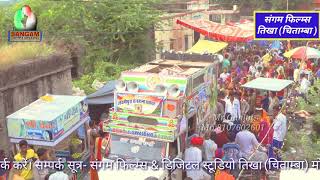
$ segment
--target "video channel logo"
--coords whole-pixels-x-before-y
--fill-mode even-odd
[[[8,32],[8,41],[11,42],[40,42],[42,39],[42,33],[41,31],[37,31],[37,20],[36,16],[29,5],[24,5],[22,8],[18,9],[15,13],[13,24],[14,26],[14,30]]]

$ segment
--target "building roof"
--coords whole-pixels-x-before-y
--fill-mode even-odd
[[[199,40],[194,46],[187,51],[187,52],[198,53],[198,54],[211,53],[213,54],[218,52],[227,47],[228,43],[222,42],[217,42],[206,40]]]
[[[149,73],[161,73],[165,70],[174,72],[181,75],[188,76],[192,75],[198,72],[204,68],[209,66],[213,64],[213,62],[197,60],[191,61],[193,60],[177,60],[163,59],[160,59],[149,62],[148,64],[146,64],[138,67],[127,71],[128,72]]]
[[[217,15],[228,14],[238,14],[239,12],[239,10],[233,11],[235,10],[223,10],[219,9],[221,10],[217,9],[219,10],[214,10],[206,11],[205,13],[209,14],[209,15],[213,14]]]

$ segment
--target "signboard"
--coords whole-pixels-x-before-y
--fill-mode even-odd
[[[149,138],[156,139],[163,141],[174,141],[178,126],[178,120],[169,118],[141,115],[119,112],[110,112],[111,120],[107,125],[104,125],[103,130],[107,132],[123,135]],[[130,122],[130,117],[135,117],[141,120],[140,122]],[[153,124],[148,124],[145,119],[149,119],[152,120]]]
[[[319,39],[319,12],[309,12],[311,11],[301,12],[297,11],[287,12],[286,11],[282,12],[276,11],[277,12],[267,11],[258,11],[254,13],[255,27],[255,39],[260,40],[266,39],[267,40],[278,39],[282,39],[286,40],[291,39],[298,39],[296,40],[306,39],[310,40],[315,39]]]
[[[50,101],[39,99],[31,104],[8,116],[7,119],[8,136],[12,138],[30,139],[37,140],[54,141],[60,137],[64,134],[75,125],[83,118],[85,118],[88,114],[88,107],[84,100],[86,97],[74,96],[60,96],[50,95]]]
[[[174,84],[178,85],[179,89],[182,93],[181,92],[182,96],[185,92],[187,83],[187,78],[185,77],[181,77],[165,76],[152,73],[142,73],[124,72],[126,73],[122,73],[121,78],[125,83],[134,82],[138,84],[139,92],[143,93],[144,92],[154,92],[154,89],[156,85],[160,84],[168,88],[172,85]]]
[[[124,112],[132,112],[142,114],[156,114],[160,115],[161,111],[161,104],[163,100],[164,97],[152,96],[138,95],[130,94],[117,94],[117,109]]]

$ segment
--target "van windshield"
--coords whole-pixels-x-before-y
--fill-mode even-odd
[[[111,144],[109,157],[110,159],[114,159],[121,158],[125,160],[141,160],[150,161],[155,160],[159,161],[165,156],[166,146],[166,142],[157,141],[151,140],[139,140],[139,138],[131,138],[123,136],[113,135],[112,134],[111,140]]]

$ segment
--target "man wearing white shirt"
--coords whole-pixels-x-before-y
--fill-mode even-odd
[[[203,158],[207,161],[213,161],[215,152],[217,148],[217,144],[214,141],[215,137],[215,133],[213,132],[207,132],[205,136],[205,140],[203,144],[205,158]]]
[[[302,74],[301,78],[302,77],[300,85],[300,91],[301,95],[304,99],[307,103],[308,102],[307,97],[308,92],[309,88],[311,85],[310,81],[307,79],[305,74]]]
[[[239,145],[241,154],[246,158],[250,157],[254,152],[256,148],[259,144],[254,134],[246,129],[241,130],[243,131],[238,132],[235,139],[235,143]]]
[[[193,137],[191,140],[191,144],[192,146],[186,149],[185,152],[185,156],[184,160],[187,161],[197,162],[201,163],[202,161],[202,152],[200,149],[203,145],[203,139],[200,137]],[[210,179],[210,175],[209,175],[201,168],[199,169],[186,170],[187,176],[193,180],[208,180]]]
[[[241,116],[240,105],[240,103],[238,99],[234,98],[234,96],[233,92],[231,92],[228,99],[226,99],[225,115],[230,114],[231,116],[231,120],[236,121],[234,120],[239,120]]]
[[[255,77],[256,71],[256,69],[254,65],[252,65],[249,67],[249,71],[253,77],[254,75]]]
[[[287,120],[284,109],[281,112],[281,108],[279,106],[275,106],[273,112],[274,110],[274,117],[275,115],[273,128],[274,130],[273,137],[273,141],[269,151],[269,158],[276,158],[281,161],[280,157],[276,157],[274,153],[274,149],[281,149],[283,145],[283,143],[287,130]]]
[[[226,80],[230,75],[231,74],[227,73],[227,69],[225,67],[223,70],[223,74],[222,72],[219,77],[221,78],[224,83]]]
[[[49,176],[49,180],[69,180],[69,176],[67,174],[60,170],[56,170],[58,171],[54,173]]]

